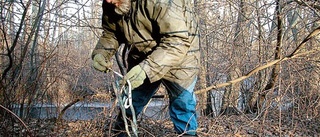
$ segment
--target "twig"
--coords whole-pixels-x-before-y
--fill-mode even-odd
[[[248,78],[249,77],[254,74],[261,70],[265,69],[274,65],[280,62],[291,59],[317,51],[318,50],[313,50],[306,52],[301,53],[297,54],[306,43],[308,41],[312,38],[320,34],[320,27],[318,27],[309,34],[298,46],[292,53],[287,56],[284,57],[267,63],[267,64],[255,68],[245,75],[235,79],[231,80],[227,82],[215,85],[212,85],[204,89],[202,89],[195,91],[195,94],[199,94],[204,93],[213,89],[215,89],[231,85],[241,81]]]
[[[109,114],[110,122],[109,126],[108,135],[111,136],[112,130],[113,120],[112,119],[112,115],[118,102],[118,98],[116,97],[115,100],[116,101],[114,101]],[[118,92],[118,90],[114,84],[113,83],[113,87],[115,94],[115,96]]]
[[[302,0],[293,0],[300,5],[304,6],[311,7],[319,11],[320,11],[320,5],[316,5],[315,2],[312,2],[312,5],[311,3],[309,4],[306,2]],[[315,13],[318,15],[320,14]]]
[[[1,109],[2,108],[11,114],[16,118],[18,119],[21,124],[22,122],[22,124],[26,130],[27,134],[31,137],[33,136],[30,131],[26,124],[25,124],[21,118],[20,118],[14,113],[10,110],[0,104]]]

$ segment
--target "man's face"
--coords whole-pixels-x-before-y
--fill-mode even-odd
[[[106,0],[107,3],[110,3],[115,5],[116,6],[115,11],[117,14],[122,15],[123,15],[129,12],[131,5],[130,0]]]
[[[120,7],[118,6],[122,3],[119,3],[122,1],[118,0],[105,0],[108,2],[106,3],[111,3],[115,5],[116,7]]]

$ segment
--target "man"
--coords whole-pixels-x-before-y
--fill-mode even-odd
[[[105,72],[112,66],[110,59],[115,53],[121,43],[125,43],[129,51],[127,61],[129,70],[124,77],[124,81],[129,80],[133,88],[132,92],[133,104],[137,116],[141,111],[155,93],[161,84],[165,86],[170,99],[169,113],[175,129],[176,133],[192,136],[196,136],[197,123],[196,106],[196,99],[193,93],[199,70],[199,63],[200,59],[199,48],[199,39],[197,19],[194,11],[192,7],[193,0],[103,0],[103,10],[102,25],[104,30],[92,54],[93,60],[93,65],[97,70]],[[115,129],[124,129],[123,120],[118,116]],[[126,110],[126,116],[132,116],[130,110]]]

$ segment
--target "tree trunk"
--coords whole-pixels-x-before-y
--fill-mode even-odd
[[[232,46],[233,51],[231,55],[230,54],[231,62],[231,70],[230,68],[228,79],[230,80],[235,79],[243,75],[241,66],[243,66],[243,60],[245,57],[245,53],[246,51],[244,49],[245,45],[249,45],[249,25],[250,12],[249,5],[250,4],[252,0],[241,0],[240,3],[239,7],[237,24],[235,29],[236,31],[234,37],[233,44],[233,48]],[[224,94],[222,107],[221,112],[221,113],[226,114],[236,114],[238,110],[239,96],[240,92],[244,93],[241,91],[241,83],[235,83],[228,87]]]
[[[255,105],[250,107],[253,108],[253,111],[258,111],[259,114],[262,108],[264,104],[267,104],[271,102],[265,102],[269,100],[266,99],[268,93],[271,92],[271,94],[274,90],[275,84],[277,83],[280,70],[280,63],[281,62],[277,63],[272,67],[271,76],[267,83],[267,85],[263,88],[262,93],[259,94],[258,98],[254,104]],[[281,57],[281,53],[283,34],[283,19],[281,11],[281,5],[280,0],[277,0],[276,3],[276,8],[275,13],[276,11],[277,27],[277,39],[274,57],[274,60],[280,59]]]

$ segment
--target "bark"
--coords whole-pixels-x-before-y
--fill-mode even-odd
[[[243,60],[245,57],[246,51],[244,50],[245,45],[250,45],[248,44],[249,32],[249,24],[250,12],[249,5],[251,2],[251,0],[241,0],[239,6],[237,21],[233,43],[233,52],[231,55],[231,69],[229,73],[229,80],[237,78],[243,75],[242,72]],[[240,92],[244,93],[241,89],[241,83],[235,83],[228,87],[224,94],[222,106],[221,113],[228,114],[233,114],[237,113],[238,109],[239,98],[239,94]]]
[[[209,69],[210,70],[208,63],[208,58],[210,58],[209,54],[208,54],[212,43],[208,40],[210,36],[208,35],[207,35],[209,31],[207,26],[207,22],[206,18],[202,18],[200,14],[197,14],[199,18],[199,22],[203,22],[204,23],[200,25],[203,26],[199,29],[205,34],[201,34],[205,37],[200,37],[201,59],[201,64],[203,64],[200,69],[199,79],[198,83],[200,88],[206,88],[206,86],[208,82],[209,79],[210,81],[210,77],[207,73]],[[210,91],[209,93],[205,93],[200,95],[197,95],[198,100],[198,108],[203,115],[208,115],[212,114],[211,101],[211,97],[207,94],[210,94]],[[209,11],[208,10],[205,6],[203,9],[199,9],[201,8],[196,6],[199,5],[201,5],[205,3],[205,1],[203,0],[199,0],[195,1],[195,8],[197,13],[201,13],[199,12],[203,10],[205,11]]]
[[[32,0],[29,0],[24,8],[24,11],[23,11],[19,27],[17,32],[16,33],[16,34],[11,47],[9,48],[7,48],[7,55],[9,59],[9,63],[7,67],[4,70],[2,74],[2,80],[5,80],[6,77],[8,72],[9,72],[11,68],[12,70],[13,64],[13,55],[12,55],[18,43],[18,40],[20,37],[21,32],[23,28],[23,25],[25,21],[29,7],[30,7],[31,3]]]

